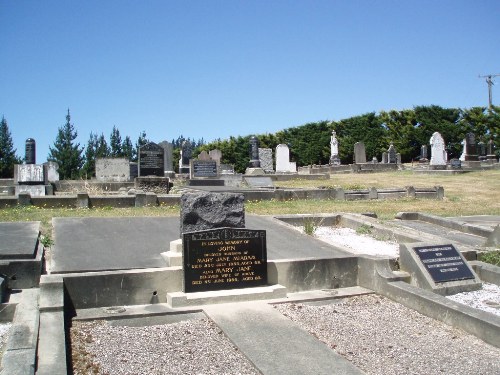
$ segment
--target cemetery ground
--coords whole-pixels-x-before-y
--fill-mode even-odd
[[[289,293],[289,303],[272,305],[258,301],[204,306],[203,313],[198,308],[186,309],[181,316],[159,305],[125,306],[128,314],[121,319],[111,319],[120,313],[122,303],[98,305],[113,308],[81,308],[81,315],[66,334],[74,339],[73,347],[68,349],[68,356],[72,355],[74,374],[188,373],[229,374],[319,373],[370,374],[403,373],[428,374],[500,374],[500,348],[489,344],[466,332],[419,313],[378,293],[355,285],[351,288],[323,289],[311,293],[309,300],[299,293]],[[276,188],[307,188],[357,190],[375,188],[443,186],[445,192],[442,200],[406,198],[387,200],[356,200],[352,201],[319,199],[276,201],[245,201],[247,225],[268,230],[268,248],[287,247],[283,253],[295,254],[294,246],[325,249],[316,239],[292,232],[286,225],[273,223],[270,216],[335,214],[340,213],[374,213],[379,217],[371,223],[383,226],[393,220],[398,212],[420,212],[442,217],[485,215],[500,216],[500,169],[452,175],[416,174],[406,171],[359,174],[332,174],[329,180],[296,180],[275,182]],[[90,234],[115,228],[113,222],[99,229],[100,220],[116,218],[116,223],[140,220],[156,230],[166,224],[178,223],[179,205],[171,206],[124,208],[107,207],[86,209],[22,206],[0,209],[0,222],[41,221],[42,242],[45,246],[48,260],[59,239],[71,244],[71,225],[66,238],[53,234],[62,228],[59,217],[80,223],[80,235],[88,230],[88,247],[97,244]],[[52,331],[47,325],[60,311],[60,300],[49,294],[52,299],[42,298],[43,317],[40,321],[40,330]],[[97,287],[90,271],[85,279],[69,272],[68,291]],[[54,343],[43,337],[38,344],[45,354],[54,354],[52,358],[41,358],[40,368],[51,361],[64,361]],[[141,270],[129,270],[117,284],[112,278],[106,279],[105,294],[119,285],[130,283],[135,273],[140,274]],[[143,228],[138,226],[120,237],[121,245]],[[102,268],[93,271],[95,277],[113,275],[113,270]],[[46,291],[59,285],[55,273],[44,286]],[[486,321],[498,330],[498,318],[487,317]],[[465,309],[465,313],[481,319],[486,315]],[[403,291],[407,282],[395,281],[396,290]],[[415,302],[424,296],[433,300],[432,293],[414,296]],[[458,304],[438,302],[435,309]],[[273,349],[287,354],[278,358],[274,357]],[[329,294],[341,297],[345,294],[348,298],[324,298]],[[275,236],[281,226],[286,233]],[[178,233],[177,225],[167,230]],[[120,291],[116,295],[117,302],[124,293]],[[157,271],[150,268],[151,280]],[[96,316],[105,318],[106,322],[95,320]],[[302,227],[307,231],[305,218]],[[141,237],[135,241],[149,241]],[[155,299],[156,289],[150,299]],[[493,257],[492,264],[499,260]]]

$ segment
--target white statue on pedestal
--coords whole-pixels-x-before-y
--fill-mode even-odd
[[[338,156],[338,141],[336,137],[336,133],[333,129],[330,143],[331,149],[331,158],[335,157],[333,156]]]

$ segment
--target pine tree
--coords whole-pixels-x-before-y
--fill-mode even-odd
[[[133,146],[132,142],[129,136],[126,136],[122,144],[122,150],[123,156],[127,158],[129,161],[134,159],[136,156],[136,151]]]
[[[70,112],[68,108],[65,125],[59,128],[54,147],[49,147],[49,153],[48,160],[57,162],[59,165],[59,174],[61,179],[77,179],[80,175],[80,169],[83,164],[83,159],[81,155],[84,149],[80,147],[80,143],[73,143],[77,137],[77,132],[74,127],[70,122]]]
[[[105,158],[110,156],[110,149],[107,144],[107,142],[103,134],[101,132],[101,134],[97,140],[96,145],[96,150],[95,154],[96,158]]]
[[[14,173],[14,164],[20,164],[21,162],[20,158],[16,156],[16,149],[13,148],[13,143],[6,119],[2,116],[2,120],[0,123],[0,178],[12,178]]]
[[[95,159],[97,143],[98,142],[97,135],[91,132],[89,138],[85,152],[85,161],[84,165],[82,169],[82,176],[86,177],[87,179],[95,175]]]
[[[123,157],[122,142],[119,130],[114,125],[113,128],[112,132],[110,136],[110,156],[113,157]]]

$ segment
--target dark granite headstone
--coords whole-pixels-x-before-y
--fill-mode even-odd
[[[412,247],[422,262],[425,268],[436,284],[437,283],[459,280],[474,279],[474,276],[469,268],[465,263],[460,255],[453,245],[449,244],[450,245],[442,245],[419,247]]]
[[[36,164],[36,143],[34,139],[29,137],[26,141],[25,146],[25,163],[28,164]]]
[[[472,133],[467,133],[465,139],[465,161],[478,161],[477,149],[476,144],[475,135]]]
[[[213,160],[192,160],[192,175],[194,178],[201,177],[217,177],[218,175],[217,163]]]
[[[155,176],[164,177],[164,148],[152,142],[151,142],[139,148],[138,169],[139,177],[150,176]]]
[[[259,151],[259,142],[257,138],[258,137],[252,136],[250,139],[250,158],[249,167],[252,168],[260,168]]]
[[[393,144],[391,143],[389,147],[387,152],[388,154],[388,163],[392,164],[396,164],[397,162],[397,155],[396,150]]]
[[[221,228],[219,229],[207,230],[183,234],[184,289],[185,293],[252,287],[267,285],[267,261],[266,230],[252,230],[241,228]]]

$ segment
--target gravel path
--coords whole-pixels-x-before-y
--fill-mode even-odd
[[[383,297],[375,295],[369,295],[331,301],[327,304],[287,304],[275,305],[278,310],[342,355],[368,374],[420,374],[424,375],[441,374],[465,375],[476,374],[500,374],[500,350],[464,332],[434,320]]]
[[[175,323],[142,327],[112,326],[104,321],[82,322],[74,322],[71,331],[73,365],[75,375],[104,374],[112,375],[139,374],[212,374],[216,375],[230,374],[255,375],[259,374],[250,363],[227,338],[213,322],[207,319],[197,319]]]
[[[500,316],[500,286],[493,284],[487,283],[483,283],[483,286],[481,290],[460,293],[446,297],[454,301],[470,306],[474,308],[483,310],[491,313]]]

